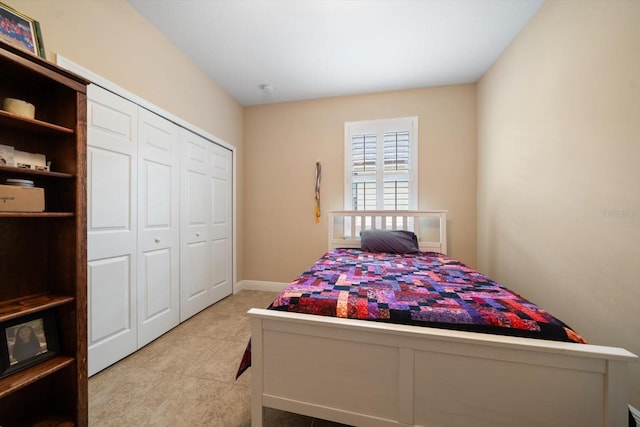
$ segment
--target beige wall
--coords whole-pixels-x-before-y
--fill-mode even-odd
[[[50,61],[55,62],[55,55],[59,54],[140,97],[236,147],[238,164],[241,172],[244,153],[242,145],[243,139],[243,108],[136,11],[126,0],[3,0],[6,4],[40,22],[47,56]],[[238,173],[238,199],[237,220],[242,223],[242,196],[243,186],[242,173]],[[238,280],[242,279],[242,227],[238,227]]]
[[[327,250],[327,225],[325,216],[319,224],[315,223],[314,209],[315,161],[321,161],[323,174],[321,189],[322,211],[343,209],[344,161],[344,122],[351,121],[413,116],[419,116],[419,209],[449,209],[449,253],[470,265],[476,264],[476,134],[475,85],[453,86],[257,106],[245,109],[245,174],[246,184],[245,201],[245,279],[284,282],[292,281]]]
[[[478,84],[478,259],[480,270],[549,310],[596,344],[620,346],[640,355],[640,166],[640,1],[547,1],[516,39]],[[640,408],[640,365],[632,366],[632,404]]]

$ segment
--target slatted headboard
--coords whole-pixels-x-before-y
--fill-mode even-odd
[[[329,250],[336,248],[360,248],[360,230],[372,229],[409,230],[414,232],[418,237],[420,251],[429,251],[447,254],[446,210],[412,211],[328,211],[329,228],[328,243]]]

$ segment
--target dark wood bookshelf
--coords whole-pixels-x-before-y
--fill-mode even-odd
[[[87,365],[87,263],[86,216],[86,88],[88,81],[41,58],[0,41],[0,108],[5,97],[21,99],[35,105],[35,117],[28,118],[0,110],[0,144],[25,152],[43,154],[51,164],[51,171],[25,169],[0,165],[0,184],[11,178],[32,180],[35,187],[43,188],[46,212],[0,212],[0,333],[4,334],[20,322],[22,318],[28,319],[40,312],[51,313],[57,332],[55,351],[51,351],[50,358],[35,359],[2,372],[0,380],[0,426],[40,425],[45,426],[88,426]],[[4,336],[11,353],[13,336]]]

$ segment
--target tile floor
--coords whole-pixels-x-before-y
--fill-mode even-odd
[[[250,336],[250,323],[246,311],[252,307],[266,307],[274,298],[276,294],[271,292],[241,291],[206,309],[128,357],[95,375],[89,379],[89,425],[98,427],[119,426],[193,426],[250,427],[250,394],[251,368],[236,381],[235,376],[239,361]],[[290,427],[336,427],[340,424],[266,408],[264,416],[266,426]]]

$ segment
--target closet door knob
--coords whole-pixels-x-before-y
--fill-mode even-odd
[[[156,243],[159,243],[160,242],[160,238],[157,237],[154,239]]]
[[[198,231],[196,234],[196,237],[200,237],[200,233]]]

